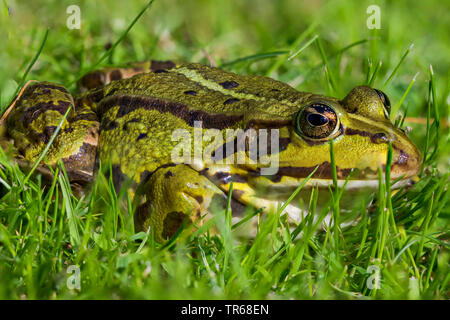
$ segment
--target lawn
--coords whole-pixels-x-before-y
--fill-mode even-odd
[[[73,195],[62,166],[52,184],[45,184],[40,176],[23,172],[5,152],[0,152],[0,299],[450,299],[450,240],[449,171],[450,33],[450,4],[439,1],[348,1],[246,0],[212,1],[157,0],[148,7],[146,1],[79,1],[81,22],[79,29],[69,29],[67,23],[73,13],[65,10],[75,2],[54,0],[22,1],[2,0],[0,7],[0,110],[5,110],[24,82],[29,79],[53,81],[66,85],[72,93],[77,93],[76,81],[88,71],[107,65],[122,65],[132,61],[175,59],[216,65],[235,73],[265,75],[286,82],[298,90],[343,97],[356,85],[369,84],[387,93],[392,103],[391,120],[408,131],[424,157],[423,167],[415,185],[407,189],[391,191],[384,174],[380,174],[380,188],[361,200],[362,205],[347,214],[355,219],[351,225],[321,229],[312,217],[323,217],[329,212],[339,224],[346,209],[339,199],[347,190],[332,188],[332,201],[322,205],[315,189],[305,201],[310,204],[309,217],[292,232],[282,215],[276,213],[262,219],[255,239],[238,239],[234,231],[239,227],[217,221],[218,234],[185,230],[164,245],[154,242],[151,233],[135,233],[131,203],[125,193],[116,194],[112,182],[101,174],[82,198]],[[365,11],[372,4],[380,9],[380,29],[369,29],[373,13]]]

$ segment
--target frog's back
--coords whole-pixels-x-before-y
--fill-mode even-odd
[[[283,83],[266,77],[239,75],[216,68],[194,63],[179,63],[153,61],[132,78],[119,79],[119,75],[110,76],[115,70],[111,69],[105,79],[117,79],[103,87],[94,88],[84,94],[77,100],[77,104],[92,104],[99,116],[100,124],[99,156],[102,161],[111,161],[117,177],[133,177],[138,184],[161,166],[171,163],[171,151],[179,141],[173,141],[172,135],[175,130],[184,130],[192,134],[194,126],[199,124],[204,129],[246,128],[252,119],[283,123],[293,114],[298,111],[300,105],[310,94],[302,93]]]
[[[94,102],[102,102],[100,112],[104,112],[112,104],[117,100],[124,100],[124,97],[143,97],[148,100],[157,99],[180,104],[180,114],[186,109],[192,110],[205,111],[209,114],[239,115],[245,113],[250,119],[253,113],[260,119],[266,117],[270,119],[284,118],[296,112],[302,103],[310,94],[300,92],[286,84],[267,77],[251,75],[241,75],[196,63],[191,63],[164,61],[153,61],[148,66],[137,68],[136,75],[130,78],[120,79],[132,73],[132,71],[119,73],[119,69],[106,69],[101,77],[96,72],[96,81],[90,80],[94,83],[101,83],[98,78],[102,78],[105,82],[112,81],[106,86],[93,89],[83,96]]]

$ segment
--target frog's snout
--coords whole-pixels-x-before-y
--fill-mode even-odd
[[[401,177],[404,179],[410,178],[418,174],[421,166],[422,161],[422,157],[418,149],[415,145],[406,135],[403,130],[397,129],[395,136],[395,138],[391,136],[390,141],[392,142],[393,152],[392,160],[391,165],[391,178],[396,179]]]

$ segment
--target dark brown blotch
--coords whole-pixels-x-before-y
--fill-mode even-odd
[[[95,113],[91,112],[86,112],[88,113],[81,113],[76,115],[70,119],[70,122],[74,122],[83,120],[90,121],[98,121],[97,116]]]
[[[118,80],[122,79],[122,74],[120,70],[114,69],[116,70],[113,70],[110,74],[110,79],[111,81]]]
[[[43,142],[48,143],[55,132],[57,128],[57,126],[48,126],[44,128],[45,140],[45,141]]]
[[[152,172],[148,170],[144,170],[144,171],[140,173],[140,181],[141,185],[145,184],[150,178],[153,172]]]
[[[224,172],[218,171],[220,172],[216,172],[213,177],[214,180],[221,184],[228,184],[231,180],[232,177],[230,173]]]
[[[274,176],[268,177],[271,181],[277,183],[281,181],[282,177],[287,176],[297,178],[305,178],[315,170],[317,166],[305,167],[297,167],[288,166],[284,167],[280,167],[278,171]],[[312,177],[314,178],[327,179],[332,179],[332,165],[328,162],[322,162],[317,169],[317,170]],[[345,179],[352,171],[352,169],[348,168],[343,169],[336,166],[337,175],[338,179]]]
[[[86,89],[90,89],[98,87],[104,85],[106,82],[106,76],[104,72],[100,71],[95,71],[84,76],[80,81],[81,86],[85,87]]]
[[[163,225],[162,238],[167,239],[173,236],[177,231],[186,219],[186,215],[181,212],[172,212],[168,213],[164,220]]]
[[[101,127],[101,130],[106,130],[104,131],[113,130],[119,127],[119,123],[116,121],[109,121],[109,122],[105,124],[105,125]]]
[[[140,133],[136,140],[137,141],[138,141],[147,137],[147,133]]]
[[[171,172],[173,171],[168,170],[170,171],[167,171],[164,175],[165,178],[173,177],[175,175]]]
[[[197,95],[197,92],[193,90],[188,90],[183,92],[185,93],[183,94],[195,96]]]
[[[64,101],[58,100],[56,105],[53,101],[47,102],[41,102],[36,104],[31,107],[27,108],[20,118],[20,121],[27,125],[31,123],[36,119],[43,113],[49,110],[57,111],[63,116],[71,105],[71,101]]]
[[[373,135],[372,134],[371,141],[376,144],[387,143],[390,141],[385,133],[377,133]]]
[[[194,199],[200,204],[202,204],[204,199],[203,200],[203,196],[199,195],[195,196],[194,195]]]
[[[141,121],[137,118],[134,118],[130,120],[123,124],[122,128],[124,129],[122,130],[128,130],[128,125],[131,123],[137,123]]]
[[[160,61],[152,60],[151,63],[150,70],[152,71],[164,69],[171,69],[175,67],[176,66],[175,63],[169,60],[167,61]]]
[[[237,82],[233,81],[226,81],[219,83],[224,89],[230,89],[238,87],[240,85]]]
[[[241,100],[237,98],[229,98],[231,99],[227,99],[224,103],[224,105],[232,104]]]
[[[210,128],[223,129],[234,125],[243,119],[243,115],[211,114],[202,110],[191,110],[187,105],[160,99],[148,97],[124,95],[116,95],[105,99],[99,104],[99,113],[104,114],[112,107],[119,106],[119,110],[117,111],[116,118],[122,117],[137,109],[153,110],[157,110],[160,112],[168,112],[181,119],[185,120],[188,125],[193,126],[195,121],[203,121],[203,128],[209,129]]]

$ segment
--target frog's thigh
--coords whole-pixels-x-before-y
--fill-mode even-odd
[[[214,212],[226,206],[226,196],[218,187],[205,177],[186,165],[182,164],[158,169],[151,177],[143,188],[146,198],[146,202],[139,207],[136,213],[135,218],[136,228],[142,230],[147,230],[149,226],[154,231],[156,240],[162,242],[173,235],[184,221],[188,221],[197,225],[201,225],[203,221],[208,219],[209,213]],[[205,215],[204,219],[199,219]]]

